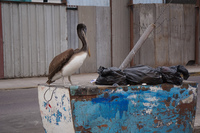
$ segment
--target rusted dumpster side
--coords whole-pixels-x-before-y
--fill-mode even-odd
[[[65,132],[71,132],[70,129],[77,133],[87,132],[96,133],[109,133],[118,132],[125,133],[129,132],[133,133],[144,132],[150,132],[154,133],[163,132],[186,132],[190,133],[193,132],[195,115],[197,98],[197,83],[191,82],[186,82],[182,86],[178,86],[167,84],[158,85],[152,86],[148,85],[142,86],[143,85],[133,86],[116,87],[106,86],[90,86],[86,87],[80,86],[72,86],[68,88],[64,89],[57,88],[53,93],[52,99],[49,103],[49,105],[45,104],[44,99],[42,96],[39,97],[40,104],[40,108],[43,113],[42,120],[43,118],[43,125],[51,122],[47,120],[47,115],[54,110],[55,114],[53,112],[51,118],[58,115],[60,111],[59,107],[63,108],[62,103],[62,97],[64,93],[59,91],[63,90],[69,93],[64,96],[67,96],[65,100],[69,103],[68,108],[65,108],[69,111],[61,113],[62,119],[66,118],[68,121],[73,120],[70,124],[71,124],[73,128],[66,129]],[[43,86],[42,85],[38,88],[40,95],[44,95],[44,93],[40,92],[41,88],[43,87],[43,90],[47,90],[49,88],[47,86]],[[58,126],[62,123],[60,120],[57,124],[55,120],[53,125]],[[47,131],[48,126],[44,126]],[[60,99],[56,99],[56,97],[60,97]],[[47,110],[45,115],[44,110]]]

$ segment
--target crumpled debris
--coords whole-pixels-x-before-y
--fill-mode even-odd
[[[116,84],[121,85],[125,85],[127,84],[126,80],[126,76],[124,72],[122,72],[119,68],[115,67],[111,67],[107,68],[100,66],[98,70],[99,77],[97,79],[95,83],[98,85],[111,85]]]
[[[145,83],[149,85],[154,85],[158,84],[167,83],[178,85],[181,85],[183,81],[183,79],[184,78],[186,81],[189,77],[189,73],[187,69],[183,66],[182,65],[167,67],[165,66],[154,68],[147,66],[143,65],[139,65],[139,66],[132,67],[124,69],[123,71],[118,68],[114,67],[105,68],[105,67],[100,66],[98,70],[98,73],[99,75],[95,83],[98,85],[116,85],[114,84],[123,85],[129,85],[127,84],[135,85]],[[183,78],[180,76],[183,75]]]
[[[164,66],[160,67],[157,67],[156,70],[160,71],[161,75],[162,75],[163,83],[168,83],[177,85],[181,85],[183,81],[183,79],[186,80],[189,78],[189,73],[187,69],[183,66],[181,65],[177,65],[179,66],[174,66],[168,67]],[[181,75],[182,73],[183,77],[182,79]]]

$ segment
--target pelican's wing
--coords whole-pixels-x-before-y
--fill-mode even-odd
[[[48,79],[52,79],[52,78],[57,72],[61,70],[64,64],[68,62],[71,57],[74,53],[74,50],[73,49],[69,49],[60,54],[55,57],[54,58],[51,62],[49,66],[49,72]]]

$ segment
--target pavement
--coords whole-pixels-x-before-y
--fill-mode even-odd
[[[42,84],[46,83],[47,79],[47,77],[33,77],[31,78],[24,78],[6,79],[1,79],[0,82],[0,90],[17,89],[24,89],[33,88],[37,88],[38,84]],[[86,85],[91,84],[92,86],[91,82],[92,80],[97,78],[98,76],[98,74],[96,73],[90,73],[86,74],[76,74],[71,76],[72,83],[75,85]],[[200,66],[186,66],[191,76],[200,76]],[[195,133],[200,132],[200,113],[197,112],[200,112],[200,109],[197,108],[196,118],[195,123]],[[59,79],[53,84],[63,84],[61,79]],[[65,81],[67,81],[66,84],[68,81],[68,79],[66,77]],[[200,98],[198,98],[198,102],[200,102]]]
[[[7,79],[1,79],[0,82],[0,90],[15,89],[24,89],[33,88],[37,88],[38,84],[45,84],[48,78],[46,77],[34,77],[30,78],[23,78]],[[76,74],[71,76],[71,80],[74,86],[75,85],[86,85],[91,84],[90,81],[97,78],[98,76],[98,74],[96,73],[89,73],[87,74]],[[54,84],[59,84],[63,85],[62,79],[60,79],[53,83]],[[69,84],[68,79],[69,78],[65,78],[66,84]]]
[[[47,77],[34,77],[30,78],[24,78],[6,79],[0,79],[0,90],[15,89],[22,89],[35,88],[39,85],[37,84],[42,84],[46,83],[47,79]],[[71,76],[72,83],[75,85],[86,85],[90,84],[90,81],[97,78],[98,76],[98,74],[96,73],[90,73],[86,74],[76,74]],[[187,68],[191,76],[193,76],[200,75],[200,66],[189,66],[185,67]],[[53,83],[56,84],[63,84],[62,79],[60,79]],[[65,78],[66,83],[67,85],[68,80],[69,79]]]

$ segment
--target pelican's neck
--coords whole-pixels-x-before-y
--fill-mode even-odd
[[[87,42],[85,36],[86,35],[82,32],[84,31],[78,30],[78,36],[80,39],[82,43],[82,49],[81,47],[80,51],[87,51],[88,47],[87,49]]]

